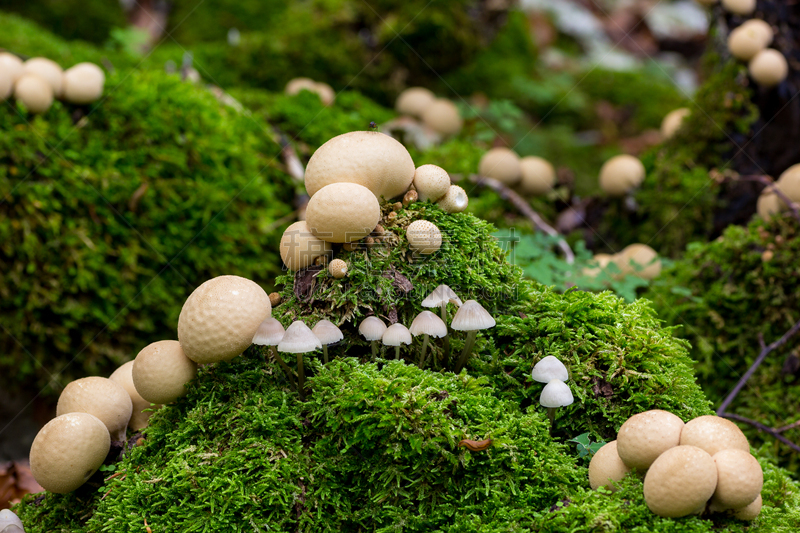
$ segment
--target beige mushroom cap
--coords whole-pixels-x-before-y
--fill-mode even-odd
[[[606,267],[616,259],[616,257],[609,254],[602,253],[598,253],[593,256],[593,261],[597,263],[597,267],[588,267],[583,270],[584,275],[592,277],[596,277],[600,275],[606,268]]]
[[[380,205],[377,198],[368,188],[358,184],[341,182],[328,185],[319,190],[309,201],[306,210],[306,224],[310,231],[318,238],[331,243],[343,243],[357,241],[369,235],[379,222],[380,218]]]
[[[543,195],[552,190],[556,182],[556,173],[554,168],[551,163],[541,157],[531,156],[525,156],[520,161],[521,177],[517,186],[520,192],[524,195]]]
[[[761,494],[759,494],[755,501],[745,507],[735,510],[733,516],[739,520],[750,521],[754,520],[760,513],[763,503]]]
[[[316,82],[310,78],[304,77],[298,77],[290,80],[285,87],[284,92],[289,95],[293,95],[297,94],[302,90],[307,90],[311,91],[315,87]]]
[[[769,88],[779,84],[786,79],[788,72],[788,64],[784,56],[779,51],[772,49],[764,49],[753,57],[749,64],[749,73],[758,85]]]
[[[60,97],[62,92],[62,85],[63,69],[55,62],[47,58],[41,57],[35,57],[27,60],[23,64],[23,73],[28,74],[34,74],[39,76],[46,81],[51,86],[54,96]]]
[[[426,255],[434,253],[440,249],[442,242],[442,235],[438,227],[434,224],[426,220],[416,220],[407,226],[406,235],[409,243],[409,247],[413,250]]]
[[[409,153],[403,145],[390,136],[379,132],[355,131],[334,137],[318,148],[309,160],[305,174],[305,184],[307,192],[312,198],[325,186],[333,183],[344,182],[359,184],[369,189],[378,198],[383,197],[387,200],[405,193],[414,178],[415,166]]]
[[[630,470],[620,458],[617,451],[617,441],[615,440],[606,444],[595,453],[590,462],[588,472],[590,486],[594,491],[603,485],[613,491],[617,490],[613,482],[621,481]]]
[[[458,331],[472,331],[491,328],[496,325],[495,319],[475,300],[466,300],[459,308],[452,320],[451,325],[452,329]]]
[[[782,210],[782,202],[777,194],[764,191],[759,197],[757,203],[757,214],[767,221],[774,215],[780,213]]]
[[[382,338],[382,343],[387,346],[399,346],[402,344],[408,345],[412,343],[412,337],[408,328],[402,324],[396,323],[389,326],[384,332]]]
[[[422,87],[410,87],[401,92],[396,102],[395,108],[398,113],[409,115],[417,117],[421,117],[425,109],[437,99],[434,93],[427,89]]]
[[[379,317],[371,316],[364,319],[359,326],[358,332],[368,341],[374,341],[381,340],[385,331],[386,331],[387,327],[383,321]]]
[[[348,267],[346,262],[340,259],[335,259],[328,264],[328,270],[332,277],[336,279],[340,279],[346,276],[348,271]]]
[[[484,154],[480,160],[478,170],[479,174],[495,179],[507,185],[513,185],[520,181],[522,175],[521,162],[520,158],[513,150],[503,147],[497,147],[491,149]]]
[[[125,432],[131,417],[133,408],[131,398],[125,389],[117,383],[106,378],[96,376],[78,379],[68,384],[64,389],[59,397],[56,412],[56,416],[77,412],[87,413],[93,415],[103,422],[114,440],[124,440]]]
[[[773,42],[774,36],[774,32],[770,24],[760,19],[751,19],[744,22],[740,27],[755,31],[761,38],[764,46],[768,46]]]
[[[727,45],[730,53],[736,58],[744,61],[748,61],[761,51],[767,47],[763,34],[760,30],[742,25],[731,31],[728,37]]]
[[[424,335],[428,335],[435,338],[440,338],[447,335],[447,326],[441,318],[430,311],[425,310],[419,313],[414,319],[409,329],[410,333],[415,336]]]
[[[441,284],[434,289],[421,303],[422,307],[433,308],[438,308],[443,304],[452,303],[460,307],[463,303],[456,293],[448,286],[444,284]]]
[[[88,104],[98,100],[102,96],[105,79],[105,75],[100,67],[92,63],[80,63],[68,69],[63,74],[63,79],[62,96],[65,101],[77,104]]]
[[[321,320],[313,327],[312,332],[319,340],[322,345],[329,345],[340,341],[343,339],[343,335],[340,329],[333,323],[327,320]]]
[[[616,257],[616,262],[623,274],[634,275],[634,274],[643,279],[650,280],[658,276],[661,270],[661,264],[657,252],[647,245],[636,243],[628,246],[619,253]],[[634,265],[638,265],[641,269],[637,271]]]
[[[178,339],[187,358],[199,364],[210,363],[232,359],[249,347],[258,328],[265,318],[271,315],[271,304],[267,294],[256,282],[237,276],[226,275],[213,278],[205,282],[195,289],[183,305],[178,322]]]
[[[11,78],[13,84],[23,73],[23,61],[15,55],[7,52],[0,52],[0,71],[6,72]]]
[[[796,203],[800,203],[800,164],[796,164],[789,168],[781,174],[775,185],[789,200]],[[789,206],[779,197],[777,198],[782,209]]]
[[[600,170],[599,181],[601,189],[609,195],[614,196],[622,196],[634,188],[640,185],[645,177],[645,168],[638,158],[624,154],[613,157],[604,163]]]
[[[329,84],[322,82],[316,82],[312,91],[316,93],[319,97],[324,106],[328,106],[332,105],[335,99],[336,94],[333,88]]]
[[[440,167],[430,164],[426,164],[417,168],[414,176],[413,183],[418,194],[419,201],[437,201],[446,195],[451,185],[451,180],[448,173]]]
[[[650,410],[631,416],[621,427],[617,436],[617,448],[620,457],[628,467],[637,469],[641,472],[649,468],[653,461],[667,450],[679,445],[684,422],[674,414],[661,410]]]
[[[285,331],[281,323],[273,317],[267,317],[261,324],[253,338],[252,344],[263,346],[277,346],[283,338]]]
[[[305,323],[299,320],[294,322],[287,328],[282,340],[278,345],[277,351],[291,353],[308,353],[322,348],[322,344],[319,339]]]
[[[0,101],[7,99],[12,94],[15,80],[11,72],[4,70],[0,64]]]
[[[438,200],[437,204],[440,208],[449,213],[456,213],[463,212],[468,206],[469,199],[465,190],[457,185],[451,185],[444,197]]]
[[[708,500],[714,492],[717,482],[717,471],[713,458],[702,449],[692,446],[676,446],[663,452],[651,465],[644,479],[644,498],[649,509],[656,515],[671,518],[677,518],[701,512],[705,507]]]
[[[151,409],[151,402],[144,399],[137,391],[134,384],[132,374],[134,361],[129,361],[122,365],[109,376],[109,379],[123,387],[128,394],[132,402],[132,414],[128,426],[134,431],[139,430],[147,426],[150,418],[153,413],[150,411],[144,412],[145,409]],[[162,405],[157,405],[152,409],[158,409]]]
[[[737,509],[745,507],[751,503],[759,496],[763,486],[763,474],[760,464],[749,452],[737,449],[728,449],[720,451],[713,455],[717,470],[718,478],[716,489],[711,502],[714,507],[724,509]]]
[[[313,235],[305,221],[299,221],[292,224],[285,230],[281,240],[279,249],[282,260],[289,270],[296,271],[311,266],[318,257],[330,255],[332,251],[331,244]]]
[[[285,94],[291,95],[295,95],[299,93],[303,90],[307,90],[318,95],[322,103],[326,106],[331,105],[335,98],[335,93],[331,87],[327,84],[322,82],[316,82],[310,78],[302,77],[292,79],[288,82],[285,88]]]
[[[14,97],[23,103],[30,113],[43,113],[47,111],[53,103],[54,97],[51,85],[46,80],[35,74],[26,73],[19,77],[14,86]]]
[[[660,130],[663,138],[668,139],[672,138],[678,131],[680,129],[685,118],[691,114],[691,110],[688,108],[680,108],[672,111],[665,116],[662,122]]]
[[[723,8],[729,12],[740,15],[748,15],[754,12],[756,8],[756,0],[721,0]]]
[[[738,449],[749,453],[750,448],[747,439],[740,429],[732,422],[724,418],[713,415],[705,415],[696,418],[686,423],[681,432],[680,445],[690,445],[698,447],[713,455],[724,449]]]
[[[449,99],[439,98],[429,105],[425,107],[421,118],[423,123],[435,131],[443,135],[454,135],[460,132],[463,122],[460,116],[458,108]]]
[[[179,342],[172,340],[165,340],[152,343],[141,350],[135,358],[132,373],[133,382],[137,392],[147,401],[157,404],[165,404],[170,403],[188,393],[184,385],[196,377],[197,365],[186,356]]]
[[[103,463],[110,450],[111,439],[105,424],[98,418],[88,413],[76,412],[59,416],[47,423],[35,437],[30,450],[30,463],[31,471],[37,483],[50,492],[62,494],[73,491],[85,483]]]

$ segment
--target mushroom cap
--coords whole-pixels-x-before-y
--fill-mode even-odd
[[[272,317],[267,317],[260,325],[253,338],[252,343],[256,345],[267,346],[277,346],[283,338],[285,331],[281,323]]]
[[[246,278],[230,275],[223,275],[208,280],[195,289],[184,304],[179,317],[178,328],[178,339],[187,358],[199,364],[210,363],[232,359],[249,347],[258,328],[265,318],[271,315],[271,304],[267,293],[256,283]]]
[[[398,113],[417,117],[421,117],[425,109],[436,100],[435,94],[426,88],[420,87],[409,87],[400,93],[396,101],[395,108]]]
[[[136,389],[133,380],[132,374],[134,361],[128,361],[115,370],[109,377],[110,380],[120,385],[128,394],[132,403],[132,414],[128,423],[128,427],[135,431],[147,427],[152,411],[145,412],[142,410],[151,408],[151,402],[143,398]],[[156,409],[160,408],[160,405],[156,405]]]
[[[664,139],[671,139],[680,128],[685,118],[691,114],[691,110],[688,108],[680,108],[672,111],[665,116],[661,125],[661,134]]]
[[[369,316],[363,320],[359,326],[358,332],[368,341],[374,341],[381,340],[385,331],[386,331],[387,327],[383,321],[377,317],[373,316]]]
[[[340,279],[345,277],[348,271],[348,267],[346,262],[340,259],[335,259],[328,264],[328,270],[332,277],[336,279]]]
[[[607,266],[615,260],[615,256],[608,254],[602,253],[598,253],[593,256],[593,261],[597,263],[597,267],[588,267],[583,269],[583,275],[591,277],[596,277],[602,273],[605,270]]]
[[[421,311],[414,319],[409,329],[410,333],[415,336],[424,335],[428,335],[435,338],[440,338],[446,336],[448,331],[447,326],[439,316],[429,311]]]
[[[7,527],[11,525],[18,526],[21,530],[23,527],[22,523],[18,516],[9,509],[0,510],[0,533],[5,532]],[[2,68],[0,65],[0,69]]]
[[[390,136],[379,132],[367,131],[355,131],[333,137],[317,149],[309,160],[305,174],[305,186],[308,193],[312,198],[324,187],[333,183],[345,182],[362,185],[372,191],[375,197],[389,199],[402,194],[408,189],[414,177],[415,166],[407,148]]]
[[[43,113],[47,111],[53,103],[54,95],[51,85],[41,77],[35,74],[25,73],[16,80],[14,88],[14,97],[23,103],[30,113]]]
[[[324,106],[328,106],[332,105],[335,99],[336,94],[332,87],[328,84],[323,82],[316,82],[311,90],[316,93],[319,97]]]
[[[728,449],[720,451],[713,455],[718,475],[716,489],[712,497],[711,503],[717,508],[734,510],[745,507],[751,503],[759,496],[763,486],[763,473],[759,462],[748,452],[737,449]]]
[[[133,407],[131,398],[125,389],[117,383],[107,378],[95,376],[77,379],[68,384],[61,393],[58,400],[56,412],[56,416],[78,412],[87,413],[96,417],[104,423],[112,437],[116,440],[123,440],[115,437],[123,437],[131,417]]]
[[[157,404],[166,404],[174,401],[188,392],[184,385],[196,377],[197,369],[197,364],[186,356],[179,341],[169,340],[164,340],[152,343],[141,350],[135,358],[132,373],[133,383],[138,393],[147,401]]]
[[[521,177],[517,186],[520,192],[524,195],[544,195],[552,189],[556,182],[556,173],[554,168],[551,163],[541,157],[531,156],[525,156],[520,161]]]
[[[412,337],[410,331],[402,324],[396,323],[389,326],[383,334],[382,339],[382,344],[389,346],[399,346],[403,344],[407,345],[412,343]]]
[[[335,93],[331,87],[326,83],[318,82],[306,77],[299,77],[293,79],[288,82],[285,88],[285,94],[291,95],[295,95],[299,93],[303,90],[309,91],[318,95],[322,103],[326,106],[331,105],[335,98]]]
[[[460,116],[458,108],[449,99],[439,98],[425,107],[422,114],[421,118],[424,124],[440,134],[447,135],[457,134],[462,128],[463,122]]]
[[[756,8],[756,0],[721,0],[723,8],[729,12],[741,15],[748,15],[754,12]]]
[[[681,445],[671,448],[662,453],[651,465],[644,479],[644,498],[649,509],[656,515],[671,518],[677,518],[700,512],[704,509],[708,500],[714,492],[717,484],[717,472],[714,460],[708,453],[698,447]]]
[[[495,319],[476,300],[466,300],[459,308],[452,320],[451,325],[452,329],[458,331],[472,331],[486,329],[496,326]]]
[[[437,201],[437,204],[440,208],[449,213],[456,213],[463,212],[468,206],[469,199],[465,190],[457,185],[451,185],[445,195]]]
[[[14,79],[9,71],[3,69],[2,65],[0,65],[0,102],[6,99],[12,94],[14,86]]]
[[[327,320],[321,320],[313,327],[312,332],[319,340],[322,345],[329,345],[340,341],[343,339],[343,335],[340,329],[333,323]]]
[[[588,472],[590,487],[595,490],[602,486],[609,488],[612,492],[616,490],[614,483],[623,479],[630,470],[619,457],[617,450],[617,441],[615,440],[607,443],[596,452],[592,458],[589,465]]]
[[[11,524],[1,529],[0,533],[25,533],[23,529],[15,524]]]
[[[750,19],[741,24],[740,28],[746,28],[749,30],[755,31],[761,38],[765,47],[770,45],[774,38],[774,32],[770,24],[763,20],[753,18],[755,19]]]
[[[698,447],[713,455],[724,449],[738,449],[749,453],[750,448],[746,437],[736,424],[727,419],[713,415],[706,415],[695,418],[686,423],[681,432],[680,445],[690,445]]]
[[[17,56],[8,52],[0,52],[0,71],[4,71],[10,76],[13,84],[23,73],[23,61]]]
[[[278,345],[277,351],[291,353],[307,353],[322,348],[322,344],[315,334],[301,321],[295,321],[287,328],[282,340]]]
[[[631,468],[635,468],[641,471],[648,469],[656,458],[669,449],[679,445],[684,422],[677,416],[669,412],[661,410],[650,410],[631,416],[621,427],[617,436],[617,447],[620,458]]]
[[[553,356],[547,356],[537,362],[533,368],[531,375],[534,380],[541,383],[549,383],[551,380],[556,379],[565,382],[569,380],[569,374],[567,368],[560,360]]]
[[[639,158],[624,154],[613,157],[604,163],[600,170],[599,179],[600,188],[609,195],[614,196],[622,196],[634,188],[641,184],[645,177],[645,169]]]
[[[749,72],[751,76],[757,84],[763,87],[772,87],[782,82],[788,76],[788,64],[784,56],[779,51],[772,49],[764,49],[753,57],[749,64]]]
[[[432,254],[440,249],[442,242],[442,235],[438,227],[434,224],[426,220],[416,220],[407,226],[406,235],[411,249],[423,254]]]
[[[332,248],[331,244],[315,236],[308,227],[306,221],[298,221],[287,227],[282,236],[279,249],[282,260],[288,269],[295,271],[305,268],[313,264],[318,257],[328,255],[332,253]]]
[[[759,52],[765,49],[768,44],[765,40],[762,30],[749,26],[741,25],[731,31],[728,37],[727,44],[729,52],[736,58],[745,61],[749,61]]]
[[[298,77],[292,79],[286,84],[284,92],[289,95],[293,95],[297,94],[302,90],[307,90],[311,91],[316,83],[315,81],[310,78],[304,77]]]
[[[331,243],[343,243],[357,241],[369,235],[379,222],[380,218],[380,205],[377,198],[367,187],[354,183],[339,182],[326,185],[311,197],[306,208],[306,223],[311,232],[318,238]]]
[[[800,203],[800,164],[796,164],[789,168],[781,174],[775,185],[788,199],[796,203]],[[777,198],[782,209],[786,208],[789,206],[779,197]]]
[[[62,95],[63,99],[68,102],[78,104],[86,104],[91,103],[97,100],[102,96],[105,79],[105,75],[100,67],[92,63],[84,62],[86,63],[80,63],[63,72]]]
[[[540,405],[547,408],[552,408],[565,407],[570,405],[575,401],[569,386],[562,381],[557,379],[552,379],[544,387],[540,395]]]
[[[757,498],[750,504],[740,509],[735,510],[733,516],[739,520],[750,521],[754,520],[760,513],[763,502],[760,493]]]
[[[782,210],[782,202],[776,193],[771,193],[764,191],[759,197],[757,203],[757,214],[767,221],[774,215],[780,213]]]
[[[511,149],[504,147],[497,147],[491,149],[484,154],[480,160],[478,170],[479,174],[495,179],[507,185],[513,185],[520,181],[522,175],[521,162],[520,157]]]
[[[39,76],[47,82],[51,86],[54,96],[60,97],[62,90],[63,69],[56,62],[44,57],[35,57],[29,59],[23,63],[23,73],[28,74],[34,74]]]
[[[92,414],[76,412],[58,416],[46,424],[35,437],[30,450],[30,463],[31,471],[37,483],[50,492],[63,494],[73,491],[85,483],[103,463],[109,452],[111,442],[109,433],[104,423]]]
[[[440,307],[442,304],[453,303],[459,307],[463,305],[461,300],[455,292],[448,286],[444,284],[441,284],[434,289],[421,303],[422,307],[433,308]]]
[[[451,185],[451,180],[448,173],[441,167],[431,164],[426,164],[417,168],[414,176],[413,183],[418,194],[419,201],[431,201],[435,202],[444,197]]]
[[[658,276],[661,270],[661,264],[657,252],[647,245],[638,243],[627,246],[616,257],[616,263],[624,275],[636,275],[643,279],[650,280]],[[638,265],[639,271],[632,265]]]

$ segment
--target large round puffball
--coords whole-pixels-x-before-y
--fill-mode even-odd
[[[749,61],[758,53],[766,48],[767,44],[764,39],[764,36],[759,29],[743,25],[734,29],[730,34],[728,38],[728,51],[736,58],[745,61]]]
[[[524,195],[543,195],[549,192],[555,184],[557,176],[554,168],[551,163],[541,157],[531,156],[527,156],[520,159],[521,178],[517,186],[518,190]]]
[[[395,107],[398,113],[414,116],[420,118],[426,108],[436,100],[436,96],[428,89],[421,87],[410,87],[399,94]]]
[[[46,81],[51,87],[55,97],[60,97],[62,92],[62,84],[63,70],[58,64],[51,60],[43,57],[34,57],[24,62],[23,67],[23,72],[27,74],[36,74]]]
[[[0,52],[0,72],[5,72],[11,79],[13,84],[23,73],[23,63],[21,59],[15,55],[7,52]]]
[[[357,241],[369,235],[376,227],[380,219],[380,205],[374,194],[367,188],[361,185],[353,183],[333,183],[322,188],[310,199],[306,209],[306,223],[308,228],[315,237],[330,243],[345,243]]]
[[[482,175],[496,180],[507,185],[513,185],[520,181],[522,173],[521,162],[520,157],[511,149],[504,147],[495,147],[486,152],[482,157],[479,163],[478,172]]]
[[[422,119],[423,123],[435,131],[443,135],[455,135],[461,130],[463,123],[457,107],[448,99],[441,98],[436,100],[425,108],[422,114]]]
[[[765,49],[755,55],[749,64],[749,73],[759,86],[768,88],[780,84],[788,76],[788,64],[783,54],[773,49]]]
[[[96,101],[102,96],[105,79],[105,76],[101,68],[92,63],[80,63],[64,71],[63,78],[62,96],[65,101],[76,104],[88,104]]]
[[[645,177],[645,169],[640,160],[635,157],[623,154],[614,157],[608,160],[601,168],[599,178],[599,183],[602,190],[612,196],[622,196],[641,184]]]
[[[23,74],[16,82],[14,88],[14,97],[19,101],[32,113],[43,113],[47,111],[53,103],[54,97],[52,87],[49,83],[39,76],[34,74]]]

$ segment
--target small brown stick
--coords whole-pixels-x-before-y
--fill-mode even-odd
[[[144,525],[147,533],[152,533],[152,531],[150,527],[149,527],[147,523],[146,518],[144,520]]]
[[[780,431],[760,423],[754,420],[738,415],[731,413],[723,413],[719,416],[730,419],[739,421],[750,425],[762,431],[771,435],[797,452],[800,452],[800,447],[782,435]]]
[[[118,472],[106,478],[105,478],[104,482],[106,482],[121,475],[125,473],[124,469],[123,471]]]
[[[477,441],[468,439],[464,439],[459,442],[458,447],[466,447],[470,451],[475,452],[479,452],[484,451],[489,448],[493,441],[491,438],[483,440]]]

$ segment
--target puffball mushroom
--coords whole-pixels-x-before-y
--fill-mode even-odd
[[[54,97],[52,87],[46,80],[35,74],[25,73],[16,82],[14,88],[14,96],[18,101],[22,102],[29,111],[37,114],[46,112],[52,104]]]
[[[749,61],[758,53],[766,48],[768,44],[765,40],[762,32],[758,29],[741,25],[730,32],[727,42],[728,49],[732,56],[743,61]]]
[[[763,486],[763,473],[759,462],[748,452],[737,449],[726,449],[718,452],[712,456],[717,468],[717,482],[716,489],[711,499],[711,505],[717,509],[737,509],[745,507],[751,503],[759,496]]]
[[[328,264],[328,270],[332,277],[336,279],[340,279],[345,277],[348,271],[347,263],[340,259],[335,259]]]
[[[141,350],[136,356],[132,370],[132,379],[137,392],[147,401],[157,404],[169,404],[187,393],[185,384],[195,378],[197,371],[197,364],[186,356],[181,344],[177,341],[171,340],[163,340],[152,343]]]
[[[482,175],[496,180],[506,185],[513,185],[520,181],[522,173],[520,157],[513,150],[503,147],[497,147],[489,150],[482,157],[479,163],[478,173]]]
[[[678,518],[701,512],[714,492],[717,484],[717,470],[713,458],[705,451],[697,447],[681,445],[671,448],[663,452],[651,465],[644,479],[644,498],[649,509],[658,516],[670,518]]]
[[[267,317],[260,325],[253,339],[252,343],[256,345],[265,346],[269,346],[272,354],[286,375],[292,389],[296,391],[295,379],[295,375],[282,358],[277,350],[277,346],[281,341],[285,335],[285,331],[281,323],[273,317]]]
[[[280,243],[280,254],[284,263],[289,270],[297,271],[312,265],[318,257],[332,255],[332,248],[331,244],[315,236],[311,231],[305,221],[299,221],[292,224],[285,230]]]
[[[476,337],[479,330],[491,328],[496,325],[495,319],[475,300],[467,300],[460,306],[451,323],[451,329],[458,331],[467,331],[468,333],[464,348],[455,368],[454,373],[459,374],[466,363],[475,343]]]
[[[303,90],[307,90],[318,95],[323,105],[330,106],[333,102],[335,98],[335,93],[329,85],[321,82],[316,82],[309,78],[300,77],[292,79],[288,82],[285,88],[286,95],[295,95]]]
[[[737,449],[748,452],[750,448],[746,437],[736,424],[727,419],[714,415],[705,415],[693,419],[686,423],[681,432],[680,445],[690,445],[701,448],[712,456],[725,449]]]
[[[588,267],[583,270],[583,274],[590,277],[596,277],[602,273],[606,268],[610,264],[614,261],[615,257],[609,254],[599,253],[593,256],[593,261],[598,265],[595,267]]]
[[[112,439],[116,441],[125,440],[126,429],[131,418],[133,406],[131,398],[125,389],[117,383],[107,378],[94,376],[78,379],[68,384],[61,393],[58,400],[56,412],[56,416],[78,412],[87,413],[96,417],[104,423]]]
[[[432,254],[440,249],[442,242],[442,236],[438,227],[434,224],[426,220],[416,220],[407,226],[406,234],[409,244],[410,249],[425,255]]]
[[[381,340],[387,327],[378,317],[371,316],[364,319],[359,326],[358,332],[368,341],[371,342],[371,345],[373,360],[376,358],[378,350],[377,345],[377,341]]]
[[[305,189],[312,198],[324,187],[333,183],[344,182],[358,184],[367,188],[378,198],[390,199],[405,193],[411,184],[415,173],[415,166],[409,153],[403,145],[389,135],[372,131],[355,131],[333,137],[317,149],[311,157],[306,168],[305,177]]]
[[[527,156],[520,160],[521,177],[517,187],[522,194],[527,196],[536,195],[543,195],[552,190],[556,182],[556,173],[554,168],[551,163],[541,157],[531,156]]]
[[[9,509],[0,510],[0,533],[5,532],[8,527],[12,525],[17,526],[20,530],[24,529],[22,523],[18,516]]]
[[[797,164],[790,167],[781,174],[775,185],[788,199],[795,203],[800,203],[800,164]],[[781,209],[789,208],[787,204],[782,198],[778,197],[778,199]]]
[[[316,237],[330,243],[345,243],[357,241],[369,235],[379,222],[380,218],[380,205],[377,198],[368,188],[358,184],[341,182],[327,185],[318,191],[310,199],[306,208],[306,225]]]
[[[81,411],[58,416],[46,424],[36,436],[31,446],[29,458],[32,475],[38,484],[48,491],[60,494],[68,493],[78,488],[86,482],[103,463],[110,450],[111,438],[105,424],[95,416]]]
[[[756,0],[721,0],[722,5],[725,10],[731,13],[741,15],[750,15],[756,10]]]
[[[16,82],[23,73],[23,61],[15,55],[7,52],[0,52],[0,72],[4,72],[11,78],[12,84]]]
[[[451,185],[451,180],[448,173],[442,168],[431,164],[426,164],[417,168],[414,175],[413,184],[417,192],[419,201],[431,201],[435,202],[444,197],[447,193]]]
[[[773,41],[774,37],[774,32],[770,24],[760,19],[750,19],[741,24],[740,28],[745,28],[754,31],[761,39],[765,47],[770,45]]]
[[[327,346],[338,342],[343,339],[343,335],[340,329],[333,323],[327,320],[320,320],[314,327],[312,331],[317,337],[322,345],[324,361],[326,365],[328,362],[328,357]]]
[[[42,78],[51,86],[54,97],[60,97],[62,93],[62,85],[63,69],[55,62],[47,58],[41,57],[35,57],[29,59],[23,63],[23,74],[34,74]]]
[[[657,252],[647,245],[641,244],[633,244],[628,246],[619,253],[615,262],[624,275],[636,275],[641,278],[646,280],[650,280],[658,276],[661,270],[661,264]]]
[[[458,185],[451,185],[444,197],[437,201],[437,204],[440,208],[449,213],[456,213],[463,212],[468,206],[468,197],[466,191]]]
[[[531,375],[533,380],[543,383],[548,383],[554,379],[559,380],[564,382],[569,380],[568,370],[560,360],[553,356],[546,356],[533,366]]]
[[[105,75],[100,67],[92,63],[84,62],[86,63],[80,63],[64,71],[63,78],[62,96],[65,101],[76,104],[88,104],[96,101],[102,96],[105,79]]]
[[[110,380],[120,385],[128,394],[132,403],[132,414],[128,423],[128,427],[132,430],[137,431],[147,426],[150,418],[153,413],[149,411],[152,402],[144,399],[138,392],[135,387],[133,380],[132,373],[134,361],[129,361],[122,365],[109,376]],[[158,409],[162,405],[155,405],[152,409]],[[148,408],[148,411],[143,411]]]
[[[389,326],[384,332],[382,338],[383,345],[395,347],[395,359],[399,360],[400,347],[402,344],[409,345],[412,341],[411,331],[402,324],[396,323]]]
[[[622,196],[641,184],[645,177],[645,169],[640,160],[635,157],[623,154],[613,157],[604,163],[600,170],[599,179],[599,183],[602,190],[611,196]]]
[[[547,409],[548,416],[551,426],[551,432],[554,426],[555,414],[555,410],[560,407],[565,407],[571,405],[574,401],[572,393],[568,385],[558,379],[551,379],[544,387],[540,395],[540,404]]]
[[[420,87],[410,87],[400,93],[396,101],[395,108],[398,113],[413,116],[420,118],[425,109],[436,100],[435,94],[426,88]]]
[[[679,445],[684,422],[674,414],[661,410],[649,410],[632,416],[621,426],[617,436],[617,448],[620,457],[628,467],[637,469],[641,472],[646,471],[658,457],[668,450]]]
[[[736,510],[733,514],[734,517],[740,520],[751,521],[755,519],[760,513],[763,503],[761,494],[759,494],[755,501],[743,508]]]
[[[438,133],[445,135],[452,135],[456,134],[461,130],[463,123],[457,107],[449,99],[439,98],[432,103],[426,106],[422,113],[422,118],[423,123]]]
[[[183,305],[178,322],[178,339],[187,358],[199,364],[204,364],[229,360],[240,354],[252,344],[252,340],[259,326],[271,313],[271,304],[267,293],[255,282],[239,276],[223,275],[208,280],[195,289]]]
[[[429,341],[429,337],[440,338],[446,336],[448,331],[446,323],[436,315],[429,311],[423,311],[414,318],[409,329],[410,333],[415,336],[423,335],[423,344],[420,357],[420,368],[424,368],[426,358],[426,354]]]
[[[661,124],[661,134],[664,139],[669,139],[673,137],[681,127],[684,120],[686,118],[691,114],[691,110],[688,108],[680,108],[672,111],[665,116]]]
[[[631,470],[620,458],[617,451],[617,441],[615,440],[607,443],[596,452],[592,458],[589,465],[588,472],[590,487],[595,490],[602,486],[606,487],[613,492],[617,490],[614,483],[622,480]]]
[[[278,351],[296,354],[297,359],[298,391],[302,400],[304,397],[304,371],[303,354],[311,352],[322,347],[320,340],[314,334],[302,321],[295,321],[287,328],[282,340],[278,345]]]
[[[14,80],[10,72],[4,70],[2,66],[0,66],[0,101],[7,99],[12,94],[14,86]]]
[[[767,88],[773,87],[785,80],[788,74],[788,64],[783,54],[773,49],[764,49],[753,57],[749,64],[749,73],[758,85]]]
[[[769,220],[774,215],[782,211],[781,201],[777,194],[764,191],[759,197],[757,203],[757,213],[765,220]]]

